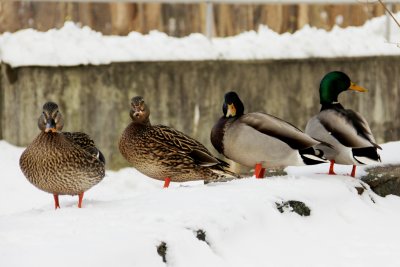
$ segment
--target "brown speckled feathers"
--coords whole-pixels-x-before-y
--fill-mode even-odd
[[[63,125],[63,120],[56,103],[48,102],[43,107],[43,112],[38,121],[38,125],[41,132],[24,151],[20,158],[20,168],[28,180],[35,186],[44,191],[57,195],[64,195],[62,194],[75,195],[80,194],[84,192],[101,181],[105,175],[105,168],[104,157],[101,153],[95,146],[93,141],[85,133],[65,133],[61,132]]]
[[[87,134],[80,132],[63,132],[62,134],[70,141],[76,145],[77,145],[92,155],[97,158],[104,164],[105,164],[105,160],[104,156],[100,150],[95,146],[94,142]]]
[[[237,178],[237,175],[225,169],[229,165],[225,162],[216,158],[199,142],[181,132],[169,127],[161,125],[152,126],[148,120],[149,112],[148,108],[144,104],[142,100],[136,109],[134,105],[131,114],[132,121],[128,126],[123,133],[119,143],[120,152],[135,168],[146,175],[155,179],[162,180],[168,177],[173,181],[180,182],[195,180],[225,180]]]

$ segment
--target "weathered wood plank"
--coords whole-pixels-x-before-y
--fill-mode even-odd
[[[0,1],[0,33],[7,31],[14,32],[20,29],[33,28],[43,31],[53,28],[59,28],[68,20],[79,22],[107,35],[112,34],[126,35],[133,30],[145,33],[155,29],[166,32],[174,36],[185,36],[193,32],[205,32],[205,3],[181,4],[151,3],[108,3],[24,2],[6,2]],[[342,21],[340,26],[361,25],[369,18],[384,14],[381,6],[376,2],[368,5],[363,3],[335,5],[323,4],[288,4],[284,5],[270,4],[246,4],[218,3],[214,4],[214,19],[217,36],[231,36],[247,30],[256,30],[260,24],[265,24],[277,32],[295,31],[307,24],[326,29],[331,29],[338,21]],[[398,10],[398,5],[394,5],[394,11]]]

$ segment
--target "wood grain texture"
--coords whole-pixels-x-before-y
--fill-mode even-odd
[[[73,21],[84,26],[88,26],[107,35],[114,34],[125,35],[132,31],[147,33],[152,30],[159,30],[173,36],[185,36],[195,32],[205,32],[205,16],[206,4],[200,4],[120,3],[100,3],[24,2],[7,2],[0,2],[0,33],[8,31],[13,32],[21,29],[32,28],[44,31],[53,28],[60,28],[67,21]],[[297,5],[261,4],[214,4],[214,28],[215,36],[230,36],[238,34],[243,31],[257,30],[260,25],[266,25],[275,31],[282,33],[287,31],[294,32],[306,24],[325,29],[331,29],[336,23],[340,26],[362,25],[366,20],[384,13],[382,8],[377,2],[368,4],[356,3],[349,5],[315,5],[301,4]],[[393,7],[394,11],[398,10],[400,5],[396,3]]]

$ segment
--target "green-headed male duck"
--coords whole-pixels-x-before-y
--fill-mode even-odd
[[[367,90],[355,84],[345,73],[338,71],[333,71],[325,75],[321,81],[319,90],[321,107],[320,112],[309,120],[305,132],[314,138],[322,141],[326,144],[318,144],[317,148],[322,150],[326,158],[331,161],[329,170],[329,174],[334,174],[334,163],[342,164],[353,165],[351,176],[355,178],[356,165],[360,165],[379,162],[380,158],[377,149],[382,149],[376,142],[368,124],[361,114],[352,110],[344,108],[338,101],[338,95],[342,92],[349,90],[354,90],[360,92],[366,92]]]

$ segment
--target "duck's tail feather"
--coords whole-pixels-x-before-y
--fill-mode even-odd
[[[100,150],[95,147],[90,147],[85,150],[90,153],[90,154],[96,158],[101,162],[104,164],[105,164],[105,158],[103,154]]]
[[[313,148],[314,147],[310,147],[302,150],[299,150],[300,155],[305,165],[312,165],[324,163],[328,163],[329,162],[324,156],[324,154],[322,150]]]
[[[375,147],[367,147],[363,148],[353,148],[352,150],[353,158],[358,162],[361,164],[371,164],[379,162],[381,162],[381,160],[380,156],[377,151],[377,148]]]
[[[226,182],[237,179],[241,179],[243,177],[238,174],[231,171],[227,170],[223,168],[213,168],[212,171],[214,175],[204,182],[206,184],[212,182]]]

